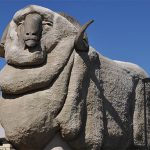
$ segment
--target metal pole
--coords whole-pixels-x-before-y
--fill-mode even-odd
[[[145,146],[146,150],[148,150],[148,146],[147,135],[147,122],[146,109],[146,102],[147,104],[146,99],[146,92],[145,81],[144,84],[144,125],[145,139]]]

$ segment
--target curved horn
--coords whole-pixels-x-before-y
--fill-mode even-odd
[[[87,38],[85,34],[85,30],[86,30],[88,26],[94,22],[94,20],[90,20],[89,22],[82,26],[77,35],[75,39],[74,45],[76,50],[76,51],[87,52],[89,50],[89,46]]]
[[[4,47],[6,39],[7,33],[8,33],[9,25],[10,24],[8,24],[4,31],[4,32],[0,41],[0,57],[4,57],[5,53]]]

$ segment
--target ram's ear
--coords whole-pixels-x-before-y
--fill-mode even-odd
[[[88,26],[94,22],[94,20],[90,20],[89,22],[82,26],[77,35],[75,39],[74,45],[76,50],[76,51],[83,52],[88,52],[89,48],[89,46],[86,34],[85,35],[85,31],[88,27]]]
[[[4,48],[2,44],[0,44],[0,57],[3,57],[4,58],[5,53]]]
[[[0,57],[4,57],[5,56],[5,52],[4,47],[7,35],[9,27],[9,24],[8,24],[3,33],[0,43]]]

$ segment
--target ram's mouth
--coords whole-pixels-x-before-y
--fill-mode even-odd
[[[32,48],[36,46],[37,46],[38,42],[37,39],[26,39],[25,41],[25,45],[30,48]]]

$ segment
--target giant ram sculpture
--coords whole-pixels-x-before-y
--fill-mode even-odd
[[[0,85],[2,92],[2,97],[0,101],[0,121],[5,131],[7,140],[18,150],[101,150],[127,150],[136,149],[136,146],[144,146],[144,106],[142,81],[140,81],[148,75],[141,68],[136,65],[122,62],[114,61],[103,56],[88,44],[87,36],[84,31],[93,21],[90,22],[81,27],[77,21],[67,15],[59,14],[48,9],[38,6],[32,5],[20,10],[16,13],[4,32],[1,42],[0,53],[1,57],[5,57],[7,63],[0,73]]]

